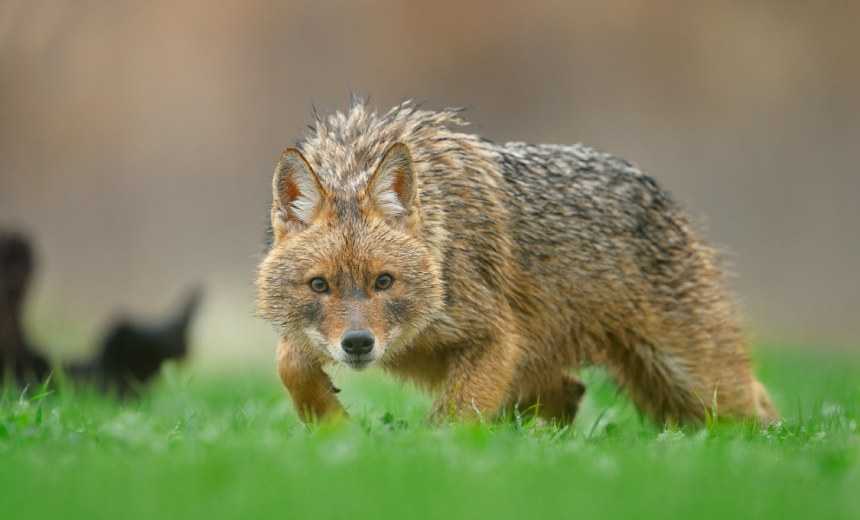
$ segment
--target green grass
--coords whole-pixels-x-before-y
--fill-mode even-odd
[[[751,425],[721,424],[700,430],[663,428],[645,422],[599,371],[587,371],[589,393],[574,427],[563,430],[522,420],[501,424],[463,425],[429,428],[422,423],[430,404],[429,397],[375,373],[337,377],[344,401],[350,405],[351,421],[306,429],[298,421],[271,368],[226,375],[195,373],[193,367],[168,367],[160,381],[139,400],[119,403],[89,391],[59,385],[59,390],[27,393],[6,386],[0,398],[0,518],[452,518],[860,518],[860,447],[857,424],[860,414],[860,356],[766,349],[757,354],[758,371],[784,415],[784,421],[763,431]]]

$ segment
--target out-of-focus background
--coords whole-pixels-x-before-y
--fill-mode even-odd
[[[812,348],[858,344],[860,321],[860,1],[689,2],[684,0],[623,1],[475,2],[162,0],[105,2],[92,0],[1,0],[0,5],[0,226],[26,230],[36,241],[39,264],[28,312],[28,328],[38,344],[57,358],[83,354],[110,318],[123,311],[156,319],[171,313],[194,283],[205,286],[204,308],[194,330],[195,357],[214,364],[271,358],[276,337],[254,314],[252,279],[260,255],[273,167],[282,148],[301,136],[313,103],[322,111],[348,107],[350,88],[371,98],[383,110],[406,98],[425,100],[428,107],[467,106],[472,130],[496,141],[581,142],[624,156],[645,168],[704,219],[708,238],[732,251],[733,288],[743,302],[747,328],[755,338],[804,344]]]

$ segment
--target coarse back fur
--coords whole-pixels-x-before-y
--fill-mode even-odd
[[[777,415],[763,387],[754,380],[714,253],[694,232],[685,213],[653,179],[627,161],[582,145],[497,144],[464,132],[459,110],[428,111],[408,101],[381,115],[357,99],[349,112],[317,117],[305,139],[283,153],[273,180],[272,239],[257,280],[259,313],[280,331],[279,372],[298,409],[307,418],[328,416],[341,410],[323,366],[335,362],[359,369],[375,363],[399,377],[415,380],[438,393],[434,417],[492,416],[506,407],[534,408],[544,417],[567,421],[574,417],[585,386],[568,372],[589,361],[604,364],[642,410],[658,421],[701,422],[715,393],[721,415],[775,420]]]

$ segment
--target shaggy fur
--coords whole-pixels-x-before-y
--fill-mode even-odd
[[[778,418],[765,390],[754,378],[714,254],[694,232],[685,213],[651,177],[623,159],[582,146],[499,144],[462,132],[459,110],[428,111],[408,102],[379,115],[358,99],[348,112],[318,117],[303,141],[284,151],[275,173],[270,246],[257,278],[258,313],[276,327],[281,337],[277,367],[296,407],[307,420],[342,412],[324,365],[340,362],[358,370],[375,363],[396,376],[418,382],[439,394],[432,413],[435,419],[490,417],[507,407],[536,408],[542,417],[568,422],[575,416],[585,386],[569,373],[587,362],[603,363],[643,411],[657,421],[702,422],[715,392],[720,416],[757,417],[764,422]],[[345,330],[367,330],[376,338],[371,352],[360,357],[347,353],[340,343]],[[394,278],[390,287],[379,289],[382,274]]]

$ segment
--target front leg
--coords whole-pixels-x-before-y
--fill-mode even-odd
[[[300,349],[283,338],[278,345],[278,370],[281,380],[290,394],[296,411],[304,422],[326,419],[345,413],[336,396],[337,391],[330,378],[323,370],[319,362],[311,358]]]
[[[444,384],[442,393],[438,398],[431,411],[430,418],[432,422],[439,423],[453,420],[476,419],[481,418],[492,419],[510,399],[511,386],[518,366],[519,350],[510,333],[496,340],[471,344],[454,354],[448,376]]]

